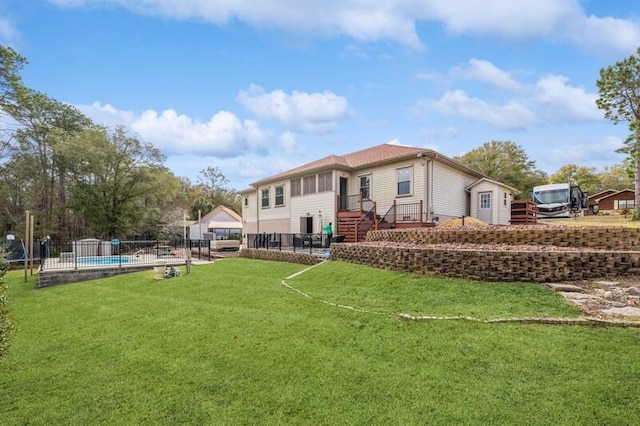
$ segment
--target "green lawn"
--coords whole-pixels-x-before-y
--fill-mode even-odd
[[[629,218],[631,217],[618,214],[605,215],[601,214],[595,215],[579,216],[575,218],[540,219],[537,222],[554,225],[586,226],[618,226],[634,228],[640,228],[640,221],[634,221]]]
[[[286,282],[313,297],[308,298],[280,285],[284,278],[306,267],[299,265],[236,258],[193,268],[190,275],[154,282],[152,271],[40,290],[34,289],[34,282],[22,283],[21,273],[11,273],[9,294],[13,317],[17,325],[8,355],[0,359],[0,424],[128,424],[303,424],[307,425],[364,424],[518,424],[633,425],[640,416],[638,329],[502,324],[447,320],[414,323],[393,317],[342,309],[322,302],[340,303],[387,314],[453,315],[466,314],[480,318],[508,316],[576,316],[560,298],[535,285],[479,284],[459,280],[423,278],[338,262],[325,263]]]

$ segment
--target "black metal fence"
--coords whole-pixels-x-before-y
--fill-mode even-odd
[[[124,241],[117,239],[107,240],[92,239],[74,240],[57,245],[48,240],[35,241],[33,247],[33,255],[25,251],[16,259],[11,259],[11,263],[20,264],[33,260],[32,264],[42,270],[59,269],[80,269],[89,268],[120,267],[130,265],[180,264],[190,260],[212,260],[212,254],[210,248],[210,241],[198,240],[146,240]]]
[[[297,252],[304,252],[312,254],[322,254],[330,247],[329,235],[318,233],[263,233],[261,234],[247,234],[247,248],[271,250],[283,250]],[[332,242],[340,242],[343,237],[337,236],[332,238]]]

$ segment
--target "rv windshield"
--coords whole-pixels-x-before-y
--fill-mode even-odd
[[[568,189],[558,189],[556,190],[552,190],[534,191],[533,194],[534,202],[537,204],[547,204],[566,203],[569,201],[568,196]]]

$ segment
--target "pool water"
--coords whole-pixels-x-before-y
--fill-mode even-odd
[[[78,257],[76,261],[80,264],[89,265],[117,265],[131,262],[129,258],[124,256],[89,256],[87,257]]]

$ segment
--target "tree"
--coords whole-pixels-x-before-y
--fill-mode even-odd
[[[544,172],[536,169],[535,161],[529,159],[525,151],[515,143],[508,141],[491,141],[454,159],[466,166],[483,174],[517,189],[523,194],[529,194],[534,186],[546,183],[547,177]]]
[[[163,164],[164,158],[158,149],[135,138],[128,136],[121,126],[110,133],[103,129],[85,132],[68,145],[65,154],[75,166],[72,173],[73,183],[72,190],[73,206],[82,213],[87,222],[98,236],[108,238],[125,235],[137,225],[143,222],[147,212],[145,202],[145,196],[160,191],[159,182],[154,177]]]
[[[594,168],[591,168],[583,166],[578,166],[574,164],[568,164],[561,167],[557,172],[550,175],[549,178],[549,183],[569,183],[578,185],[584,193],[585,192],[591,195],[601,191],[600,179]]]
[[[2,125],[0,129],[0,195],[4,201],[3,206],[2,225],[6,230],[20,223],[23,210],[28,209],[34,211],[39,219],[35,227],[38,233],[55,234],[56,230],[65,229],[67,220],[66,197],[66,186],[67,166],[57,153],[59,146],[74,133],[92,125],[91,121],[74,108],[24,86],[19,73],[27,61],[10,48],[0,45],[0,117]]]
[[[604,171],[598,174],[598,179],[600,183],[600,186],[596,192],[592,194],[608,189],[619,190],[633,188],[634,184],[633,179],[633,168],[629,157],[622,164],[605,167]]]
[[[634,173],[635,205],[633,220],[640,220],[640,93],[640,47],[635,54],[608,67],[601,69],[597,85],[599,92],[599,96],[596,102],[598,108],[604,111],[605,118],[616,124],[622,121],[628,122],[630,127],[631,135],[626,141],[626,151],[634,161]]]
[[[26,59],[19,55],[12,49],[6,46],[0,45],[0,162],[8,153],[12,139],[12,131],[9,117],[7,112],[15,102],[16,98],[16,92],[22,87],[21,80],[19,73],[26,63]]]

